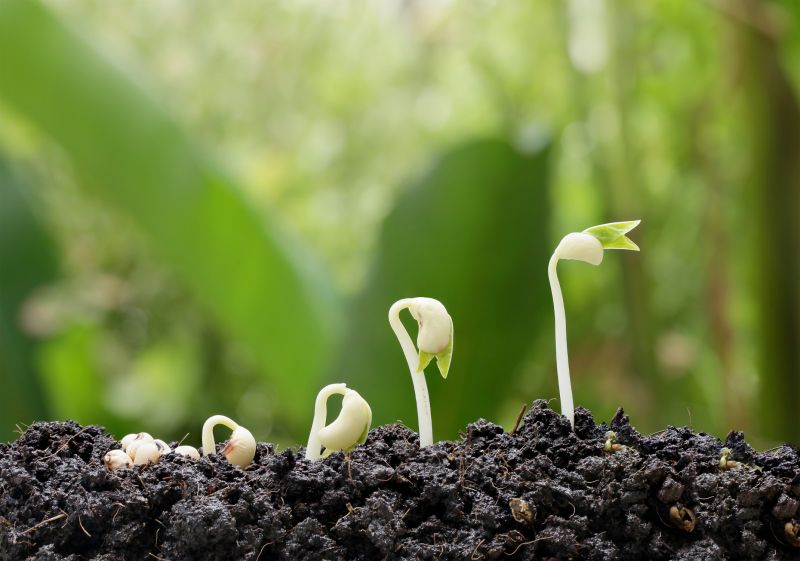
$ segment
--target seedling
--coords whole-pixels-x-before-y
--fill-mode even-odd
[[[606,439],[604,445],[604,450],[607,452],[612,453],[620,451],[624,449],[624,446],[616,442],[617,434],[613,431],[609,431],[605,433]]]
[[[740,466],[740,463],[731,459],[732,454],[732,450],[730,448],[724,447],[721,451],[719,466],[722,469],[727,469],[734,468]]]
[[[321,389],[316,398],[314,416],[306,450],[306,459],[313,461],[326,457],[336,451],[350,452],[357,444],[363,444],[366,440],[372,418],[371,408],[363,397],[354,390],[348,389],[344,383],[329,384]],[[327,400],[334,394],[339,394],[343,396],[341,411],[336,419],[329,425],[325,425],[327,417]]]
[[[641,223],[637,221],[611,223],[592,227],[580,232],[567,234],[560,242],[549,261],[548,274],[552,295],[554,308],[557,370],[562,414],[567,417],[574,430],[574,405],[570,379],[567,344],[567,336],[564,303],[559,281],[557,275],[557,264],[560,259],[569,259],[583,261],[596,266],[602,262],[604,250],[609,249],[639,250],[638,246],[625,235]]]
[[[394,303],[389,310],[389,322],[398,339],[406,359],[412,379],[416,400],[421,448],[433,444],[432,426],[429,395],[424,375],[424,369],[435,356],[440,373],[446,380],[451,362],[453,349],[453,321],[445,308],[438,300],[422,297],[402,299]],[[419,328],[416,349],[400,318],[400,312],[404,309],[408,309],[413,318],[417,320]]]
[[[213,429],[216,425],[224,425],[232,431],[230,438],[222,453],[230,463],[243,468],[249,466],[254,457],[256,449],[256,442],[251,432],[226,416],[220,415],[214,415],[205,421],[202,430],[202,447],[203,455],[207,456],[216,452],[216,445],[214,440]]]

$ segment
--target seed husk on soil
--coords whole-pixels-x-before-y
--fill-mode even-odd
[[[158,464],[110,471],[103,464],[104,455],[119,444],[99,426],[83,427],[73,422],[35,422],[13,443],[0,445],[0,560],[227,560],[538,559],[637,560],[794,559],[800,556],[800,455],[789,445],[761,454],[748,446],[741,433],[731,432],[724,441],[685,427],[671,427],[653,436],[641,436],[620,409],[609,424],[596,424],[589,411],[577,408],[574,433],[567,419],[547,408],[546,401],[536,400],[513,434],[483,419],[469,426],[463,439],[419,449],[416,434],[399,424],[378,427],[346,458],[339,452],[317,463],[304,460],[304,449],[276,451],[270,444],[259,443],[253,465],[244,471],[216,455],[196,461],[173,454],[163,456]],[[721,448],[728,447],[735,467],[720,468]],[[613,453],[606,449],[607,431],[616,433]]]

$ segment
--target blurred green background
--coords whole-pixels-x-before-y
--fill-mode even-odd
[[[210,413],[228,413],[261,439],[292,446],[305,441],[318,388],[343,380],[370,400],[376,425],[399,419],[416,429],[413,391],[402,354],[385,318],[392,301],[419,294],[443,300],[455,321],[454,361],[446,382],[429,366],[435,438],[451,438],[478,416],[511,426],[523,402],[557,396],[551,303],[546,273],[547,258],[563,234],[603,222],[641,218],[644,224],[632,234],[642,253],[613,252],[598,269],[575,261],[561,263],[576,402],[606,421],[621,404],[644,433],[679,424],[722,436],[736,428],[758,445],[800,440],[800,6],[795,1],[709,0],[702,2],[613,0],[308,2],[270,0],[129,2],[0,0],[0,441],[36,419],[68,419],[104,425],[117,436],[139,430],[199,444],[199,426]]]

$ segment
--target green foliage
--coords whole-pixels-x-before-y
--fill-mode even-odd
[[[378,424],[400,419],[414,428],[416,420],[413,392],[403,355],[385,317],[393,301],[403,297],[428,296],[440,300],[450,313],[458,341],[453,354],[453,363],[446,383],[437,376],[428,377],[436,439],[455,437],[457,430],[477,417],[497,418],[498,406],[520,373],[520,365],[548,310],[545,274],[550,247],[540,241],[548,238],[548,149],[525,155],[502,140],[484,140],[467,144],[444,155],[427,175],[404,191],[385,222],[365,289],[352,305],[344,349],[358,349],[358,353],[343,352],[329,378],[341,378],[345,372],[350,386],[357,388],[371,404]]]
[[[584,233],[588,233],[600,241],[604,249],[621,249],[639,251],[639,247],[625,235],[640,224],[640,220],[635,221],[621,222],[605,224],[591,227],[585,230]]]
[[[748,439],[800,439],[798,416],[798,269],[797,90],[800,83],[798,2],[688,3],[677,0],[582,2],[290,2],[263,0],[148,3],[38,0],[1,0],[0,5],[0,148],[25,175],[0,175],[0,440],[21,420],[74,416],[126,432],[144,428],[175,439],[193,433],[209,412],[228,411],[262,438],[293,445],[307,435],[307,405],[327,376],[350,383],[370,398],[381,421],[401,419],[414,426],[411,385],[384,318],[387,306],[400,296],[439,296],[453,313],[458,338],[450,380],[429,376],[437,436],[447,436],[480,414],[511,424],[522,400],[556,396],[550,310],[543,257],[565,233],[598,222],[636,216],[646,220],[635,237],[648,250],[586,274],[568,262],[558,266],[568,308],[576,403],[607,420],[621,404],[642,432],[682,423],[723,436],[732,428],[748,430]],[[536,144],[544,127],[553,133],[547,177],[531,182],[552,196],[546,203],[510,188],[536,161],[496,141],[451,152],[451,147],[474,137],[513,138],[519,146]],[[344,335],[359,346],[337,346],[338,293],[353,298]],[[432,161],[441,161],[432,175],[409,190],[406,180]],[[236,171],[235,182],[217,166],[219,160]],[[320,253],[309,256],[294,235]]]
[[[330,284],[298,245],[277,230],[273,218],[256,213],[227,178],[202,152],[198,151],[160,107],[131,80],[123,76],[35,2],[16,0],[0,3],[0,96],[15,110],[62,146],[82,181],[94,194],[116,207],[146,233],[157,252],[179,274],[206,308],[215,314],[233,337],[244,341],[280,396],[283,405],[300,403],[312,390],[331,349],[334,302]],[[284,407],[284,414],[299,424],[306,416],[296,407]]]
[[[41,223],[26,193],[30,188],[19,176],[13,173],[4,158],[0,157],[0,262],[2,269],[0,276],[0,379],[2,383],[0,390],[0,440],[11,436],[11,431],[17,422],[30,422],[46,415],[45,403],[36,370],[35,342],[22,330],[22,318],[26,299],[37,289],[54,280],[58,273],[58,264],[54,244],[47,231]]]

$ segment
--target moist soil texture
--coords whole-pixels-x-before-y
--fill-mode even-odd
[[[197,461],[167,454],[158,464],[111,471],[101,461],[106,452],[120,445],[100,427],[51,422],[33,423],[13,444],[0,444],[0,560],[233,560],[530,559],[642,560],[793,559],[800,557],[800,456],[789,445],[763,454],[754,450],[734,431],[723,441],[681,426],[646,437],[637,432],[620,409],[609,425],[596,423],[588,411],[577,409],[574,433],[567,420],[540,400],[534,403],[514,433],[483,419],[467,427],[461,440],[441,442],[420,451],[416,434],[401,425],[386,425],[370,431],[367,442],[346,458],[340,452],[318,462],[304,460],[303,449],[278,451],[268,444],[259,443],[254,464],[242,471],[217,454]]]

